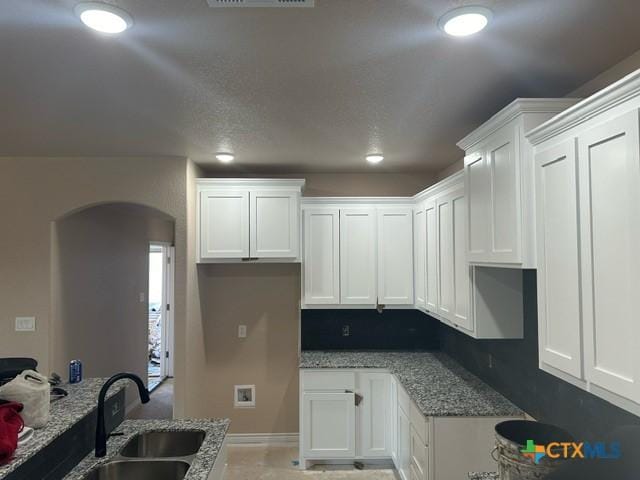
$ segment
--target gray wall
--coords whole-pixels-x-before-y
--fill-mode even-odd
[[[458,361],[464,366],[539,421],[554,424],[564,428],[581,440],[602,440],[603,435],[622,425],[640,425],[640,417],[635,416],[595,396],[540,370],[538,364],[537,302],[536,295],[536,271],[527,269],[524,273],[524,288],[525,338],[521,340],[475,340],[441,324],[440,337],[441,349]]]

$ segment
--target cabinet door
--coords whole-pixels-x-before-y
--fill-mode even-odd
[[[390,379],[389,386],[390,384],[390,412],[391,426],[390,430],[391,434],[391,441],[390,445],[391,451],[391,457],[395,467],[399,469],[398,456],[398,392],[397,381],[393,375],[389,375]]]
[[[413,305],[413,255],[412,208],[379,208],[378,213],[378,300],[380,304],[398,304]]]
[[[363,457],[389,457],[392,450],[391,444],[392,440],[390,414],[390,392],[389,381],[390,373],[359,373],[359,379],[360,387],[363,398],[359,406],[360,418],[360,430],[361,452]]]
[[[251,237],[250,252],[252,257],[259,258],[297,258],[299,253],[299,196],[297,192],[287,191],[250,191],[250,227]]]
[[[467,226],[466,203],[464,192],[464,188],[459,188],[450,194],[448,199],[452,216],[451,225],[452,231],[451,236],[453,244],[451,248],[453,260],[453,294],[454,298],[453,302],[452,321],[457,325],[471,331],[473,330],[473,317],[469,308],[471,272],[467,258],[466,230]]]
[[[402,480],[410,480],[411,450],[411,430],[410,421],[407,413],[402,408],[398,408],[398,465],[397,470]]]
[[[489,238],[491,249],[485,261],[489,261],[497,263],[521,263],[521,241],[520,174],[517,154],[515,128],[508,126],[493,134],[486,148],[487,164],[490,181],[489,225]]]
[[[488,209],[491,197],[491,188],[487,162],[483,151],[479,151],[466,156],[464,160],[465,166],[465,181],[467,196],[468,214],[468,255],[470,261],[486,262],[490,254],[489,233],[489,220]]]
[[[426,244],[426,251],[425,255],[426,265],[425,269],[426,273],[425,282],[425,308],[430,311],[436,312],[438,303],[438,266],[437,237],[437,224],[436,205],[435,200],[430,200],[425,203]]]
[[[375,305],[377,296],[376,267],[376,233],[375,224],[376,220],[375,209],[369,208],[358,209],[341,209],[340,214],[340,290],[341,304],[364,304]]]
[[[249,195],[247,191],[235,190],[211,190],[200,192],[200,257],[204,259],[227,258],[245,258],[250,256],[249,249]]]
[[[340,304],[339,274],[339,213],[337,209],[305,209],[304,214],[304,304]]]
[[[306,458],[313,459],[354,458],[356,454],[355,449],[355,399],[353,393],[326,393],[304,392],[303,397],[303,453]]]
[[[438,313],[448,319],[451,319],[455,301],[454,290],[454,262],[452,217],[451,204],[447,196],[439,198],[436,203],[437,217],[438,271]]]
[[[585,347],[586,377],[592,384],[631,400],[640,403],[640,324],[638,320],[637,302],[640,283],[640,256],[637,251],[640,240],[640,151],[638,109],[578,135],[580,208],[583,310],[585,330]]]
[[[426,308],[426,254],[427,250],[426,241],[426,210],[421,206],[414,211],[414,278],[415,300],[415,306],[419,308]]]
[[[578,378],[582,378],[581,329],[582,316],[580,306],[580,264],[579,243],[577,163],[575,139],[571,138],[557,146],[540,152],[536,154],[537,241],[538,269],[537,277],[539,337],[539,361]]]

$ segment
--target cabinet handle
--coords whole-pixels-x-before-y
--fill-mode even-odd
[[[354,394],[354,398],[355,406],[359,406],[363,399],[363,396],[351,390],[345,390],[345,393]]]

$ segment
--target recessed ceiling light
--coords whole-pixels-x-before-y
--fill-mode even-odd
[[[133,18],[125,11],[112,5],[100,2],[84,2],[76,5],[74,9],[75,13],[86,26],[101,33],[114,34],[120,33],[133,26]]]
[[[216,155],[216,159],[223,163],[228,163],[232,162],[235,158],[233,154],[227,153],[219,153],[217,154]]]
[[[380,162],[385,158],[382,154],[370,154],[365,156],[366,159],[369,163],[376,164]]]
[[[439,19],[438,24],[439,28],[449,35],[459,37],[472,35],[482,30],[487,26],[493,15],[492,11],[487,8],[478,6],[465,6],[450,11],[445,14]]]

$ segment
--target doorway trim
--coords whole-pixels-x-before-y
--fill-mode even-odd
[[[161,347],[160,370],[160,384],[165,378],[174,376],[174,355],[175,349],[174,334],[175,330],[174,313],[174,309],[175,261],[175,248],[170,242],[163,242],[153,241],[149,243],[149,253],[153,247],[161,247],[163,269],[162,270],[163,276],[162,280],[163,302],[161,306]]]

